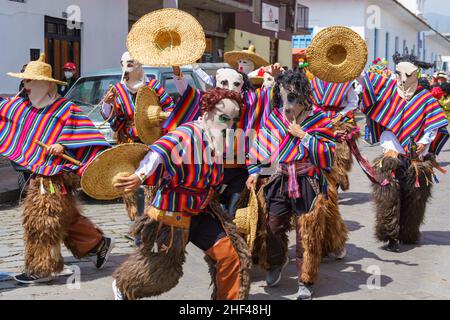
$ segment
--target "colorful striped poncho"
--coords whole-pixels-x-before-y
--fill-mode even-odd
[[[338,112],[344,108],[345,106],[342,105],[346,97],[348,92],[352,85],[351,82],[341,83],[334,83],[323,81],[316,77],[311,80],[312,95],[312,99],[314,104],[320,107],[323,111],[327,113],[328,117],[332,119],[337,116]],[[353,117],[353,112],[349,112],[343,120],[344,122],[349,119]]]
[[[138,135],[134,124],[135,102],[135,96],[130,93],[125,84],[121,83],[117,83],[115,87],[118,93],[118,96],[115,102],[115,114],[111,116],[108,120],[113,131],[120,133],[123,132],[128,137],[134,140],[138,139]],[[146,84],[158,94],[160,100],[160,104],[163,110],[167,112],[172,111],[175,106],[174,102],[170,96],[156,79],[152,79]],[[101,114],[105,120],[108,119],[108,115]]]
[[[300,139],[291,135],[288,131],[289,122],[283,118],[280,110],[276,108],[272,112],[261,129],[249,152],[249,158],[250,164],[248,168],[250,174],[259,173],[263,166],[272,165],[276,165],[280,163],[288,164],[297,161],[309,161],[315,166],[306,175],[319,179],[324,192],[326,189],[326,181],[321,171],[330,171],[334,159],[335,139],[330,119],[320,108],[314,107],[312,113],[300,125],[304,131],[308,133],[311,137],[309,141],[309,149],[302,144]]]
[[[158,153],[162,157],[164,165],[163,172],[156,173],[159,177],[159,187],[157,191],[152,204],[157,208],[173,212],[182,212],[189,215],[196,214],[205,210],[214,191],[215,187],[219,186],[223,177],[223,165],[215,162],[212,156],[212,150],[205,137],[205,133],[198,123],[194,121],[183,125],[179,127],[162,137],[149,147],[151,150]]]
[[[243,107],[241,111],[240,120],[234,129],[235,140],[228,146],[234,150],[234,159],[230,162],[241,162],[237,159],[243,159],[241,164],[245,164],[245,155],[249,150],[249,143],[248,138],[252,129],[258,132],[266,120],[271,111],[271,99],[272,93],[271,89],[258,89],[255,91],[247,91],[242,94],[243,102]],[[200,100],[203,92],[188,85],[187,89],[177,103],[172,113],[163,125],[163,131],[168,132],[185,123],[198,119],[201,113]],[[228,149],[225,153],[229,155]],[[229,163],[229,158],[226,162]]]
[[[0,154],[37,174],[48,176],[55,175],[62,171],[75,171],[80,175],[84,169],[69,163],[60,157],[50,155],[34,142],[38,140],[48,145],[61,144],[66,148],[66,152],[84,164],[88,164],[100,151],[109,146],[102,134],[97,130],[89,118],[83,114],[80,108],[65,98],[59,98],[52,104],[42,109],[32,107],[30,101],[20,98],[10,99],[0,103]]]
[[[438,154],[449,137],[449,134],[446,128],[448,122],[437,100],[433,97],[429,91],[419,88],[410,100],[406,100],[400,97],[397,90],[397,83],[395,79],[389,79],[373,73],[367,73],[364,78],[364,83],[363,98],[361,110],[368,116],[368,126],[371,133],[371,142],[375,143],[379,141],[381,133],[385,130],[392,131],[398,139],[404,150],[408,153],[408,143],[411,135],[417,143],[425,133],[438,128],[438,135],[430,146],[430,152]]]

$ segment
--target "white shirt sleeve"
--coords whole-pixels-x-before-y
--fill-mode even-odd
[[[356,110],[358,106],[358,96],[352,86],[348,91],[346,97],[345,102],[346,104],[343,110],[339,112],[341,113],[339,114],[346,115],[348,112]]]
[[[194,65],[193,66],[193,70],[195,73],[203,82],[212,87],[214,87],[214,81],[210,75],[209,75],[196,64]]]
[[[106,120],[111,115],[112,109],[112,105],[108,103],[103,103],[102,106],[101,111],[102,115]]]
[[[424,134],[422,138],[418,141],[418,143],[426,145],[431,144],[429,143],[433,142],[437,135],[438,131],[438,129],[434,129],[434,130],[429,131]]]
[[[138,168],[135,172],[136,175],[140,178],[142,182],[144,182],[146,178],[155,172],[158,167],[163,161],[161,157],[158,153],[150,151],[140,163],[139,167]]]

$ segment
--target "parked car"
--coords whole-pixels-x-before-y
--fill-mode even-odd
[[[99,130],[106,138],[109,143],[115,144],[115,134],[110,128],[109,123],[105,122],[100,113],[101,106],[93,110],[101,101],[108,89],[110,85],[114,85],[121,81],[122,71],[120,68],[115,68],[87,74],[79,78],[73,86],[67,93],[65,97],[78,105],[88,116],[92,120]],[[161,82],[167,92],[175,101],[179,98],[179,94],[176,88],[173,78],[172,68],[144,67],[144,71],[149,79],[156,79]],[[188,83],[193,87],[203,90],[200,81],[193,72],[191,67],[183,67],[181,69]]]

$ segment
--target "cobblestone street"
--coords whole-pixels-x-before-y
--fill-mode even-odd
[[[402,247],[401,253],[391,253],[380,249],[381,245],[373,237],[374,211],[371,200],[369,182],[356,163],[351,174],[351,190],[340,195],[341,212],[350,231],[346,258],[342,261],[324,260],[315,292],[315,299],[450,299],[450,221],[449,216],[450,200],[448,191],[450,187],[450,176],[438,173],[441,183],[434,186],[433,197],[427,209],[426,222],[422,229],[422,238],[419,245]],[[129,226],[128,218],[121,203],[113,202],[105,203],[83,200],[83,212],[103,229],[105,233],[116,238],[116,246],[109,261],[103,270],[97,270],[89,260],[76,261],[64,247],[63,252],[66,264],[79,266],[81,271],[81,286],[76,288],[66,285],[67,277],[60,277],[49,284],[32,286],[21,286],[5,275],[0,276],[0,299],[112,299],[111,283],[113,270],[133,251],[133,243],[125,237]],[[20,209],[16,204],[0,205],[1,224],[0,229],[0,274],[20,272],[23,265],[23,247]],[[184,267],[184,275],[178,286],[158,299],[209,299],[211,290],[209,286],[210,279],[202,252],[189,243],[187,261]],[[264,273],[256,268],[253,271],[250,299],[294,299],[297,290],[294,252],[295,248],[290,246],[291,262],[284,271],[282,280],[276,288],[265,288]],[[370,147],[361,143],[362,153],[372,160],[380,151],[379,147]],[[439,160],[444,168],[449,169],[450,159],[450,151],[447,147],[441,154]],[[290,234],[291,246],[295,235]],[[380,285],[374,288],[366,285]],[[379,277],[371,274],[379,272]]]

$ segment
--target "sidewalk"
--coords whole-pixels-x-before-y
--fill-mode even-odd
[[[11,202],[17,200],[19,196],[19,190],[17,178],[17,174],[11,166],[0,168],[0,203]]]

